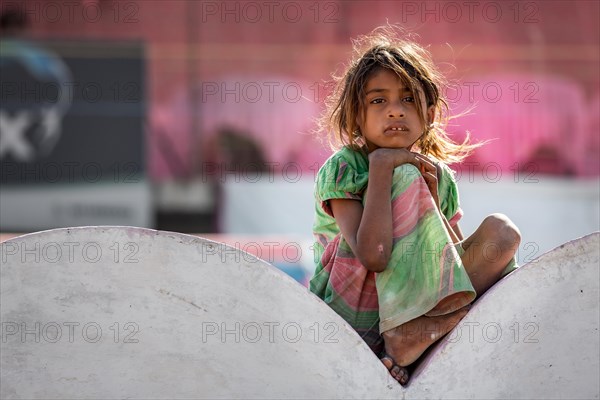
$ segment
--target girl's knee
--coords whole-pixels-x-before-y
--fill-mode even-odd
[[[503,250],[514,249],[521,243],[521,235],[519,230],[515,224],[504,214],[496,213],[490,215],[484,219],[482,226],[484,229],[488,238],[495,243]]]

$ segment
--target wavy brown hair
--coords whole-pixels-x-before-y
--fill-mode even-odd
[[[432,156],[439,160],[447,162],[459,162],[483,143],[471,144],[469,133],[462,143],[457,143],[448,137],[445,128],[449,119],[449,107],[443,91],[447,84],[443,76],[434,65],[429,52],[412,40],[410,36],[399,27],[388,25],[377,28],[368,35],[359,37],[353,41],[353,57],[340,76],[333,75],[333,91],[325,100],[326,108],[318,122],[319,130],[330,133],[330,146],[336,150],[340,145],[348,146],[358,151],[365,151],[365,143],[357,122],[360,112],[364,118],[365,106],[365,90],[367,82],[376,71],[382,68],[394,71],[411,91],[421,120],[422,126],[426,127],[421,137],[417,140],[416,145],[422,154]],[[435,111],[434,121],[428,125],[426,118],[426,110],[422,109],[422,94],[428,107],[433,106]]]

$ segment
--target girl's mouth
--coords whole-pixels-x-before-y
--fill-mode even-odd
[[[391,136],[400,134],[404,134],[410,131],[409,130],[409,129],[403,126],[390,126],[392,127],[388,127],[384,130],[384,134],[387,135]]]

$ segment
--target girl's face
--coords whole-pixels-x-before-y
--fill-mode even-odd
[[[405,148],[409,150],[422,134],[425,128],[422,123],[415,103],[416,99],[412,95],[411,90],[404,84],[399,76],[391,70],[381,68],[375,72],[367,82],[365,90],[366,95],[364,112],[360,113],[357,122],[366,141],[369,153],[378,148]],[[420,96],[422,100],[422,110],[426,110],[426,121],[431,122],[434,116],[434,107],[426,107],[424,93],[420,92]]]

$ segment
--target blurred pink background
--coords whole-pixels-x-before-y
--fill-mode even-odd
[[[71,14],[62,6],[60,19],[48,17],[54,10],[41,1],[11,2],[21,4],[30,15],[29,38],[70,39],[140,40],[145,44],[147,59],[148,110],[147,125],[147,161],[152,181],[185,178],[206,174],[206,162],[225,162],[232,147],[214,140],[218,130],[225,127],[251,140],[258,155],[277,170],[295,162],[305,171],[313,171],[331,152],[311,134],[314,118],[321,112],[325,81],[348,59],[351,39],[389,21],[418,34],[453,84],[448,93],[456,113],[473,108],[470,114],[452,122],[449,131],[459,140],[469,130],[475,140],[494,140],[471,156],[469,168],[481,169],[494,162],[504,171],[534,169],[538,172],[556,175],[600,176],[598,145],[600,94],[599,62],[600,34],[598,25],[599,3],[595,1],[471,2],[328,1],[308,2],[117,1],[92,0],[73,5]]]

